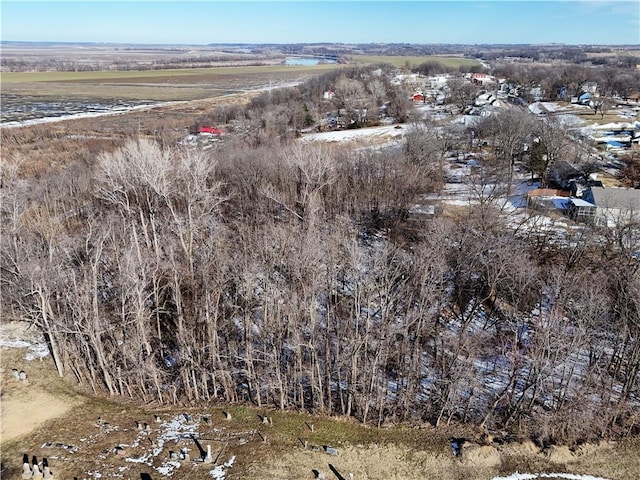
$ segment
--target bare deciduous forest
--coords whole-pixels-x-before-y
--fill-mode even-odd
[[[640,277],[637,224],[621,224],[612,229],[586,227],[558,242],[550,235],[513,228],[493,200],[506,192],[488,191],[487,185],[511,185],[517,147],[533,130],[547,148],[543,165],[529,157],[531,171],[544,179],[557,161],[580,154],[561,129],[517,113],[489,118],[476,133],[494,149],[471,179],[478,193],[478,202],[432,218],[418,218],[410,212],[418,196],[441,191],[443,181],[441,164],[447,152],[470,139],[468,132],[443,131],[426,122],[407,136],[405,147],[379,150],[303,145],[292,138],[314,112],[303,101],[305,89],[320,95],[325,85],[309,82],[293,94],[261,96],[242,112],[213,113],[244,118],[247,135],[205,152],[165,145],[152,139],[132,138],[116,150],[106,151],[37,180],[20,176],[15,163],[2,164],[2,313],[5,318],[27,317],[44,331],[60,375],[69,375],[94,392],[135,398],[149,404],[183,404],[225,401],[346,416],[377,426],[403,421],[439,424],[459,422],[530,437],[539,442],[580,442],[595,438],[638,435],[640,391]],[[382,81],[365,83],[336,74],[336,104],[353,122],[376,123],[360,117],[362,110],[377,105],[370,99],[383,89],[399,119],[409,111],[404,95]]]

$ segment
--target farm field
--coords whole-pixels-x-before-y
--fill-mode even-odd
[[[160,70],[108,72],[8,72],[1,75],[3,101],[1,119],[2,123],[29,120],[57,115],[90,111],[91,103],[98,103],[97,108],[106,110],[123,102],[129,106],[175,101],[186,101],[211,98],[299,82],[312,75],[336,68],[336,65],[323,64],[315,66],[291,66],[281,65]]]
[[[414,67],[428,61],[438,62],[448,67],[457,68],[461,66],[469,67],[474,66],[479,66],[482,64],[478,60],[462,57],[432,56],[396,56],[374,55],[353,55],[351,61],[358,64],[364,64],[387,63],[399,67],[403,67],[408,64]]]
[[[218,79],[228,77],[240,77],[256,75],[283,74],[317,73],[320,71],[332,68],[336,68],[336,64],[321,64],[309,66],[271,65],[263,66],[248,66],[174,69],[160,70],[110,71],[62,72],[3,72],[0,77],[4,85],[16,83],[47,82],[117,82],[128,81],[153,83],[155,81],[163,81],[167,83],[185,83],[188,79],[199,81],[208,80],[212,81]]]

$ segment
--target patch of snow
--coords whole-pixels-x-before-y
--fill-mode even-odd
[[[43,358],[49,355],[49,347],[45,344],[37,344],[35,345],[30,345],[29,350],[25,355],[24,360],[31,361],[37,359]]]
[[[405,128],[398,128],[394,125],[365,128],[308,134],[303,136],[301,141],[306,142],[346,142],[360,140],[373,139],[375,138],[380,139],[395,138],[402,137],[405,132]]]
[[[17,323],[9,322],[3,325],[0,331],[0,348],[24,348],[28,349],[25,355],[24,359],[30,361],[43,358],[49,355],[49,349],[40,331],[27,329]]]
[[[161,475],[166,476],[172,476],[174,472],[174,470],[180,468],[181,464],[180,462],[174,461],[167,461],[161,466],[156,468],[156,469]]]
[[[596,124],[592,125],[592,128],[600,130],[600,129],[609,130],[632,130],[637,127],[638,122],[633,123],[627,122],[611,122],[613,123],[600,124]]]
[[[212,478],[218,480],[224,480],[226,475],[225,472],[225,468],[230,468],[234,463],[236,458],[235,455],[230,458],[230,460],[222,465],[217,466],[209,472]]]
[[[148,460],[152,457],[150,453],[145,455],[141,455],[143,456],[137,458],[129,457],[126,458],[125,461],[135,463],[142,463],[149,464]]]
[[[472,202],[468,201],[470,200],[450,199],[452,200],[446,200],[445,203],[456,206],[469,206]]]
[[[93,118],[102,116],[117,115],[143,109],[151,109],[164,106],[185,103],[185,101],[172,101],[127,107],[116,107],[108,111],[98,112],[92,112],[78,113],[52,117],[47,117],[22,121],[15,121],[0,123],[0,127],[5,128],[12,128],[28,126],[77,119]]]
[[[549,111],[542,102],[536,102],[528,106],[528,108],[530,112],[537,115],[544,114],[548,113]]]
[[[13,348],[27,348],[31,346],[31,344],[30,343],[23,340],[4,340],[0,339],[0,347]]]
[[[151,466],[153,459],[162,453],[165,443],[169,441],[174,441],[178,442],[181,438],[197,435],[200,422],[196,421],[191,422],[187,420],[187,416],[182,414],[174,416],[171,420],[162,423],[158,428],[160,432],[157,441],[157,447],[150,452],[143,455],[137,458],[129,457],[124,461],[135,463],[143,463]],[[165,460],[156,470],[164,476],[171,476],[173,471],[180,466],[180,462]],[[143,431],[139,433],[138,437],[133,444],[139,444],[140,437],[149,433]]]

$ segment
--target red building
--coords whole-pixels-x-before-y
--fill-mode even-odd
[[[203,134],[217,135],[221,135],[223,132],[219,129],[214,127],[206,126],[200,126],[198,130],[198,133]]]

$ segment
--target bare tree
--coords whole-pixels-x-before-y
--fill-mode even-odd
[[[446,87],[448,101],[457,107],[461,111],[471,104],[478,91],[478,87],[462,77],[455,77],[448,80]]]
[[[477,129],[481,137],[487,139],[493,148],[496,161],[503,166],[508,175],[507,196],[511,193],[513,186],[513,175],[516,162],[522,155],[531,140],[531,132],[535,123],[528,111],[516,107],[512,107],[504,110],[483,120]]]
[[[564,159],[571,141],[566,130],[562,125],[559,117],[545,117],[537,122],[533,130],[533,134],[539,139],[540,147],[540,155],[537,161],[537,167],[541,174],[543,186],[547,186],[549,181],[549,174],[551,166],[557,162]]]

